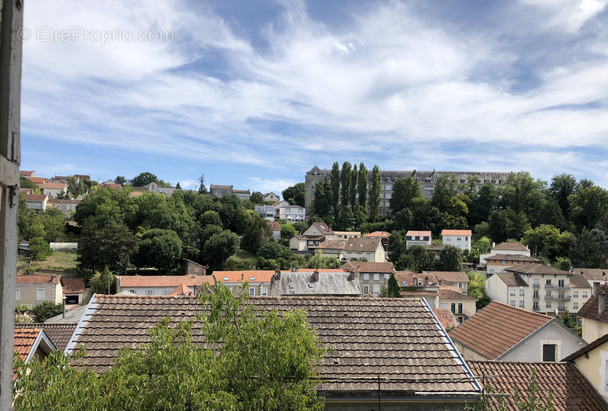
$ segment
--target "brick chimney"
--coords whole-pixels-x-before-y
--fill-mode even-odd
[[[606,308],[606,295],[603,290],[598,294],[598,317],[602,316]]]
[[[318,270],[316,270],[313,272],[313,276],[314,282],[319,282],[319,280],[320,274]]]
[[[241,276],[241,280],[243,283],[244,279],[244,273],[242,273]]]
[[[593,285],[593,297],[596,297],[598,295],[600,288],[600,283],[598,282],[594,282]]]

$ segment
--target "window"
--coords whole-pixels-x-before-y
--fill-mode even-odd
[[[146,295],[150,296],[154,295],[154,291],[151,289],[147,289],[146,291]]]
[[[588,297],[588,292],[586,291],[582,291],[582,298],[587,299]]]
[[[525,291],[522,287],[519,291],[519,296],[524,297],[525,295]]]
[[[539,302],[538,301],[534,301],[533,304],[533,310],[537,310],[536,311],[540,310],[539,306]]]
[[[371,258],[371,253],[366,253],[366,257],[369,261]]]
[[[548,301],[546,303],[546,307],[547,309],[551,309],[552,308],[551,303],[552,302]]]
[[[510,291],[510,296],[515,296],[516,294],[516,290],[514,288],[510,288],[509,293]]]
[[[462,314],[463,306],[463,304],[462,303],[458,303],[458,313],[461,314]]]
[[[390,278],[390,274],[384,274],[384,279],[387,280]]]
[[[501,260],[501,265],[506,265],[506,260]]]
[[[132,292],[130,293],[136,294],[136,290],[134,289],[130,289],[129,292]]]
[[[260,295],[263,296],[267,296],[267,288],[265,287],[261,287],[260,290]]]
[[[374,276],[374,281],[379,281],[380,279],[380,275],[379,273],[375,273]]]
[[[510,306],[514,307],[516,306],[515,301],[516,300],[510,300]]]
[[[558,280],[558,287],[564,287],[564,280],[562,279],[563,280]]]
[[[577,309],[579,308],[578,303],[579,302],[573,302],[573,309]]]
[[[364,295],[369,294],[369,287],[368,285],[364,285],[363,288],[363,293]]]
[[[373,288],[373,294],[374,296],[378,296],[380,291],[380,286],[378,285],[374,285]]]
[[[15,292],[16,290],[16,294],[15,298],[18,302],[20,299],[20,289],[16,289]]]
[[[573,298],[578,298],[578,291],[573,291]]]
[[[555,362],[556,360],[556,353],[557,345],[555,344],[543,344],[543,354],[542,361],[545,362]]]
[[[37,300],[44,300],[45,298],[45,289],[43,288],[38,288],[37,291]]]
[[[451,309],[452,313],[456,313],[456,305],[455,303],[451,303]]]
[[[524,306],[524,300],[519,300],[519,308],[522,308],[523,310]]]
[[[547,279],[546,281],[546,285],[551,285],[551,279]]]
[[[533,293],[533,298],[539,298],[539,294],[538,290],[534,290]]]
[[[370,280],[370,274],[368,273],[364,273],[363,276],[363,280],[368,281]]]
[[[550,290],[546,290],[546,295],[547,297],[551,297],[551,291]]]
[[[533,280],[533,284],[535,288],[538,288],[539,286],[539,280],[540,279],[536,278]]]
[[[250,287],[249,290],[249,296],[255,296],[255,289],[254,287]]]
[[[170,295],[171,291],[172,290],[164,289],[163,291],[163,295]]]

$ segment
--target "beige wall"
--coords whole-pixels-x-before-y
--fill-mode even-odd
[[[608,324],[597,321],[592,319],[584,318],[580,317],[582,324],[582,337],[586,342],[590,343],[603,336],[608,334]]]
[[[46,283],[44,284],[16,284],[15,288],[18,292],[20,299],[15,301],[15,307],[24,304],[30,304],[32,307],[44,301],[51,301],[57,304],[62,303],[63,294],[61,284],[59,283]],[[44,289],[44,300],[37,300],[37,289]]]
[[[460,353],[466,361],[477,360],[486,361],[489,360],[476,352],[464,346],[458,342],[454,340],[454,344]]]
[[[608,376],[608,342],[605,343],[588,352],[587,355],[582,355],[575,359],[574,362],[576,366],[596,390],[603,396],[605,400],[608,400],[607,380]]]
[[[378,295],[382,288],[387,284],[390,274],[386,273],[360,273],[359,276],[362,295],[372,294],[374,295]],[[367,287],[367,290],[364,288]]]
[[[442,308],[452,309],[452,304],[455,304],[455,309],[453,312],[455,318],[462,322],[476,313],[476,301],[472,300],[440,300],[440,304],[439,307]],[[459,304],[462,304],[462,313],[458,312],[458,308]]]

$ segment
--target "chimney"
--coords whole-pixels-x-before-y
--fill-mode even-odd
[[[318,270],[315,270],[313,273],[314,282],[319,282],[319,279],[320,275]]]
[[[51,276],[51,278],[50,282],[55,282],[56,276]]]
[[[276,281],[280,280],[281,274],[281,270],[280,272],[279,268],[275,268],[275,275],[274,273],[273,277]]]
[[[355,273],[353,271],[349,271],[349,273],[347,279],[349,281],[353,281],[355,278]]]
[[[242,273],[241,276],[241,280],[243,283],[244,279],[244,273]]]
[[[606,308],[606,295],[602,290],[598,295],[598,317],[602,316]]]
[[[598,282],[594,282],[593,285],[593,297],[596,297],[598,294],[600,290],[600,283]]]

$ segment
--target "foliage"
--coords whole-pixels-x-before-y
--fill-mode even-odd
[[[394,182],[393,187],[393,192],[390,201],[391,213],[396,214],[402,210],[410,207],[413,199],[417,197],[421,197],[420,190],[420,184],[414,181],[410,176],[406,178],[401,178]]]
[[[382,186],[380,172],[379,168],[376,164],[372,170],[372,176],[371,187],[369,192],[368,205],[370,222],[377,222],[380,217],[380,198]]]
[[[332,190],[330,184],[325,182],[317,182],[315,186],[315,196],[312,204],[313,214],[319,217],[324,220],[328,220],[328,219],[332,214],[334,199]]]
[[[264,203],[264,197],[262,193],[260,192],[253,192],[250,198],[250,201],[254,204],[259,205],[263,205]]]
[[[503,242],[511,238],[520,239],[524,232],[530,228],[529,222],[525,213],[521,211],[518,213],[513,209],[507,206],[507,208],[496,212],[489,218],[489,225],[491,238],[497,243]]]
[[[94,293],[100,294],[104,294],[113,293],[115,290],[115,277],[106,266],[102,271],[97,273],[93,276],[89,282],[89,285]]]
[[[481,309],[487,305],[491,302],[490,298],[486,296],[485,286],[486,280],[485,276],[475,271],[468,271],[467,275],[470,281],[468,287],[468,295],[477,299],[476,306],[477,309]]]
[[[453,246],[446,246],[439,254],[439,258],[436,262],[436,271],[462,271],[461,255],[461,250]]]
[[[341,187],[340,188],[340,194],[341,214],[346,206],[351,206],[350,199],[351,199],[350,192],[351,188],[352,168],[349,162],[345,161],[342,166],[340,174]]]
[[[78,264],[81,269],[89,270],[102,269],[107,266],[111,271],[124,273],[131,262],[131,256],[138,252],[138,240],[136,236],[130,232],[128,228],[122,224],[112,224],[98,229],[93,219],[89,219],[84,225],[79,243],[78,252]]]
[[[61,304],[56,304],[51,301],[44,301],[32,307],[32,313],[37,323],[42,323],[48,319],[57,315],[61,314],[63,309]]]
[[[567,309],[559,318],[561,322],[579,336],[582,337],[582,327],[581,322],[577,321],[576,317],[571,314]]]
[[[220,233],[213,235],[204,243],[202,257],[204,262],[208,265],[211,270],[216,270],[221,269],[225,261],[239,249],[239,243],[240,241],[238,235],[228,230],[225,230]]]
[[[330,184],[332,195],[331,197],[332,201],[332,208],[334,220],[336,221],[339,219],[340,209],[340,170],[338,162],[334,162],[330,175]]]
[[[34,238],[30,240],[28,248],[28,254],[36,260],[43,260],[50,256],[53,252],[49,245],[49,243],[42,238]]]
[[[19,183],[20,188],[29,188],[35,190],[34,193],[38,193],[40,190],[37,185],[27,178],[22,176],[20,176],[20,185]]]
[[[326,269],[334,268],[338,268],[340,265],[339,261],[335,258],[331,256],[323,256],[322,251],[317,251],[314,255],[309,258],[308,263],[308,267],[316,269],[323,268],[328,268]]]
[[[139,242],[138,249],[138,253],[136,259],[139,267],[150,266],[158,268],[160,272],[166,273],[177,267],[181,263],[182,249],[182,242],[175,231],[171,230],[157,229],[151,229],[144,232]]]
[[[434,253],[426,250],[423,246],[418,245],[414,245],[409,249],[405,255],[404,263],[398,265],[404,266],[410,270],[415,273],[420,273],[424,271],[432,270],[434,268],[435,260]],[[401,262],[401,258],[397,261]]]
[[[559,257],[558,256],[555,262],[554,261],[553,267],[564,271],[570,271],[572,267],[571,261],[567,258]]]
[[[158,182],[158,180],[157,176],[149,172],[142,172],[131,180],[130,181],[131,186],[136,187],[142,187],[147,185],[153,182]]]
[[[360,163],[358,174],[358,180],[357,185],[359,206],[362,208],[365,214],[367,207],[367,199],[368,175],[368,171],[364,164],[365,163]]]
[[[285,201],[292,205],[297,205],[303,207],[305,204],[305,183],[298,183],[293,186],[291,186],[282,191],[282,196]]]
[[[258,214],[256,213],[251,215],[251,217],[241,241],[241,247],[253,253],[257,253],[258,249],[270,238],[272,238],[272,231],[266,220],[265,220]]]
[[[551,225],[541,224],[541,225],[533,229],[526,230],[522,239],[523,244],[528,246],[531,251],[536,255],[543,256],[550,260],[554,260],[558,256],[562,256],[566,254],[567,250],[567,246],[571,237],[568,232],[561,233],[559,229]]]
[[[400,289],[399,284],[396,278],[394,273],[391,273],[391,275],[388,281],[387,285],[387,289],[386,296],[390,298],[401,298]]]
[[[313,331],[307,326],[304,312],[297,310],[280,315],[275,311],[263,313],[246,303],[244,297],[235,299],[227,288],[219,284],[212,293],[201,293],[202,303],[210,308],[206,314],[171,327],[169,317],[150,330],[151,342],[134,349],[124,348],[120,351],[115,366],[100,377],[90,369],[72,366],[85,352],[80,352],[72,359],[58,350],[42,361],[35,359],[26,366],[20,358],[16,358],[17,382],[15,388],[15,408],[21,409],[43,410],[47,409],[150,410],[248,410],[253,409],[276,410],[322,410],[324,401],[313,388],[318,384],[318,370],[325,351]],[[199,329],[204,333],[207,345],[194,343],[192,333]]]

